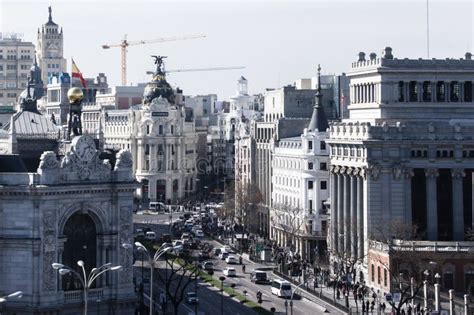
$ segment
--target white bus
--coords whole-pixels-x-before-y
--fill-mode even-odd
[[[151,211],[160,212],[164,212],[166,208],[166,205],[164,203],[160,202],[150,202],[149,205],[149,210]]]
[[[273,279],[271,287],[271,290],[272,294],[276,295],[279,297],[283,297],[290,298],[292,293],[291,285],[288,281],[277,279]]]

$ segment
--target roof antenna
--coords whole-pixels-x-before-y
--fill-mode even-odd
[[[427,57],[429,60],[430,56],[430,51],[429,34],[429,0],[426,0],[426,20],[427,26],[426,24],[427,36]]]

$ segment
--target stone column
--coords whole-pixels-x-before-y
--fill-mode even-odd
[[[338,185],[337,190],[337,201],[338,199],[337,206],[337,216],[338,220],[337,231],[338,245],[337,250],[341,253],[344,249],[344,245],[343,241],[342,236],[344,233],[344,211],[343,207],[344,203],[343,195],[344,189],[343,181],[344,179],[344,175],[340,174],[336,176],[338,177],[337,181]],[[344,167],[340,169],[345,169]]]
[[[361,170],[358,171],[359,176],[356,176],[357,182],[357,188],[356,186],[357,194],[357,220],[356,224],[357,228],[357,240],[358,258],[364,257],[364,237],[363,216],[363,212],[364,208],[363,203],[363,178],[360,174]]]
[[[454,169],[451,171],[452,179],[452,200],[453,204],[452,208],[453,212],[453,241],[464,241],[464,215],[463,192],[463,177],[466,175],[462,169]]]
[[[350,181],[350,175],[353,169],[349,168],[346,171],[346,175],[342,175],[344,176],[344,209],[343,207],[344,215],[344,250],[346,254],[350,254],[351,250],[350,226],[351,222],[350,199],[351,195],[350,190],[351,190]]]
[[[338,202],[337,195],[337,182],[338,176],[336,173],[336,168],[339,169],[338,167],[331,166],[331,171],[330,175],[331,187],[330,195],[331,201],[331,242],[332,250],[337,250],[338,236],[337,226],[338,222],[337,203]]]
[[[412,206],[411,185],[413,174],[413,170],[411,169],[405,169],[404,171],[404,175],[405,203],[405,223],[409,225],[412,225]]]
[[[437,169],[431,168],[425,169],[426,181],[426,188],[427,210],[427,239],[429,240],[436,241],[438,237],[438,226],[437,203],[437,178],[439,174]]]
[[[350,187],[351,185],[350,192],[350,233],[351,255],[352,260],[357,258],[357,248],[358,244],[357,241],[357,232],[358,234],[357,225],[357,179],[353,169],[350,179]]]

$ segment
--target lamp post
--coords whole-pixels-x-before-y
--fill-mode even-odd
[[[179,249],[182,247],[180,246],[169,247],[163,248],[163,245],[158,249],[152,257],[151,256],[148,250],[139,242],[135,242],[135,245],[139,251],[146,254],[150,267],[150,306],[149,311],[150,309],[149,315],[153,315],[153,269],[154,271],[155,264],[162,255],[167,252],[173,250]]]
[[[449,313],[450,315],[454,315],[454,303],[453,301],[454,291],[455,290],[451,289],[449,291]]]
[[[439,281],[441,277],[439,273],[436,273],[434,277],[435,277],[436,281],[435,285],[434,283],[435,291],[435,311],[439,312],[440,310],[440,285]]]
[[[99,276],[108,271],[118,271],[122,269],[122,265],[114,266],[113,267],[111,263],[107,263],[97,268],[93,268],[88,276],[86,273],[84,261],[80,260],[76,263],[82,270],[82,276],[76,271],[70,267],[60,263],[52,263],[53,269],[57,270],[61,276],[71,273],[78,277],[83,287],[84,301],[84,315],[87,315],[88,305],[88,294],[89,290],[94,282]]]
[[[223,304],[224,306],[223,297],[223,285],[225,279],[227,279],[223,276],[221,276],[222,277],[219,277],[220,282],[221,280],[221,315],[225,314],[224,313],[224,309]]]
[[[17,291],[15,292],[10,294],[6,296],[0,297],[0,304],[5,303],[8,299],[13,298],[22,298],[23,292],[21,291]]]

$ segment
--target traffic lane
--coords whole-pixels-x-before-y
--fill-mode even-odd
[[[221,295],[220,288],[215,288],[210,285],[206,283],[200,282],[198,288],[198,292],[199,302],[197,306],[198,312],[204,312],[204,314],[215,314],[220,313],[221,307],[221,301],[222,297]],[[256,312],[246,306],[224,294],[223,299],[223,308],[224,314],[228,314],[245,315],[249,314],[252,315],[257,314]],[[187,315],[189,311],[194,312],[194,305],[184,304],[183,302],[183,309],[179,312],[184,315]]]
[[[216,265],[216,273],[220,274],[228,266],[232,266],[236,268],[238,277],[226,277],[226,282],[235,283],[236,287],[240,291],[247,290],[248,299],[256,302],[256,292],[261,291],[263,296],[262,299],[263,300],[262,307],[269,309],[274,306],[277,311],[285,310],[285,299],[272,294],[270,285],[259,285],[250,281],[250,274],[252,270],[264,266],[250,262],[246,262],[246,273],[242,274],[242,265],[228,265],[224,260],[216,259],[213,261]],[[311,312],[311,313],[318,312],[322,313],[324,309],[322,306],[306,299],[300,298],[295,294],[298,298],[293,301],[293,310],[295,314]],[[269,276],[272,276],[269,271]]]

